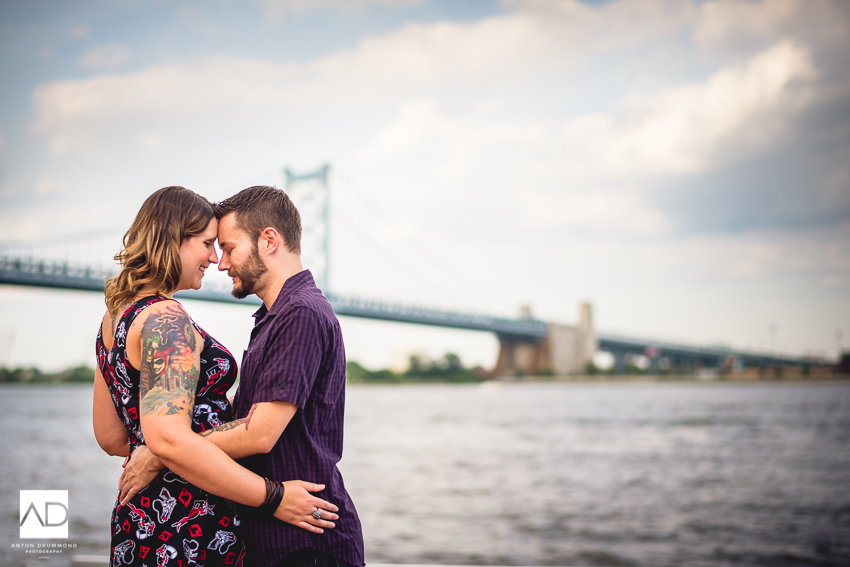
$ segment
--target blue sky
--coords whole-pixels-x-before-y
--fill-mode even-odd
[[[253,184],[283,184],[283,167],[306,172],[324,163],[331,164],[332,289],[337,292],[510,316],[527,303],[541,319],[574,323],[579,301],[591,300],[600,330],[799,354],[836,354],[838,328],[850,336],[850,39],[850,7],[831,1],[664,0],[453,2],[377,0],[173,1],[3,2],[0,8],[0,241],[35,239],[62,242],[68,234],[104,229],[107,243],[116,243],[145,197],[162,185],[183,184],[215,201]],[[100,317],[101,301],[92,295],[3,288],[0,292],[0,364],[38,364],[46,369],[89,360],[89,331]],[[375,367],[399,362],[411,351],[437,356],[454,349],[469,363],[493,364],[497,342],[488,335],[344,320],[349,357]],[[249,308],[191,304],[190,313],[237,353],[250,325]],[[62,311],[67,337],[47,361],[38,345],[44,320]],[[109,258],[109,244],[84,251],[87,259]]]

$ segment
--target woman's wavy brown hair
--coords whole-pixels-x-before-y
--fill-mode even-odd
[[[105,280],[105,299],[108,310],[114,317],[122,305],[131,302],[135,295],[146,287],[152,287],[156,293],[169,294],[177,289],[181,277],[182,265],[179,251],[184,238],[204,233],[214,215],[213,207],[207,199],[183,187],[171,186],[156,191],[143,204],[130,228],[123,237],[123,250],[113,257],[122,267],[116,277]]]

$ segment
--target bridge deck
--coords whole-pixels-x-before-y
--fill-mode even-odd
[[[520,341],[539,342],[548,336],[548,324],[542,321],[531,319],[508,319],[479,314],[458,312],[328,294],[329,301],[338,315],[497,333],[501,337]],[[819,363],[815,359],[783,356],[770,353],[756,353],[717,347],[705,347],[600,333],[597,337],[599,349],[616,354],[644,354],[651,348],[655,358],[663,357],[683,359],[713,367],[726,360],[734,359],[746,365],[765,366],[805,366]],[[111,275],[108,271],[96,268],[0,256],[0,284],[43,287],[102,292],[105,278]],[[177,292],[174,297],[206,301],[260,305],[260,300],[254,296],[241,300],[234,299],[227,290],[203,289],[196,291]]]
[[[490,332],[502,335],[537,341],[546,337],[548,328],[545,322],[534,320],[518,320],[471,313],[465,313],[394,303],[328,294],[328,300],[338,315]],[[112,274],[102,270],[18,259],[0,258],[0,284],[6,284],[103,292],[104,279]],[[235,299],[227,290],[203,289],[195,291],[182,291],[175,294],[175,298],[254,305],[260,305],[260,300],[254,296],[241,300]]]

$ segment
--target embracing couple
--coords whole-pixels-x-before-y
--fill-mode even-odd
[[[342,454],[345,383],[345,355],[340,327],[334,312],[300,261],[301,218],[285,192],[271,187],[251,187],[216,205],[183,187],[165,187],[148,197],[124,238],[118,275],[105,283],[106,312],[97,336],[97,372],[94,389],[93,418],[96,441],[109,454],[127,457],[111,522],[112,535],[110,565],[314,567],[363,567],[364,561],[361,524],[337,466]],[[225,396],[238,376],[234,355],[201,328],[172,296],[177,290],[200,289],[205,270],[216,262],[233,280],[233,295],[239,299],[255,293],[264,303],[257,312],[248,347],[243,356],[238,389],[233,400]],[[220,260],[214,246],[217,239],[221,250]]]

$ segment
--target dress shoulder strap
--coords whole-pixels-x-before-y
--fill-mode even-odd
[[[126,340],[128,331],[135,318],[146,308],[155,303],[169,299],[160,295],[152,295],[141,298],[128,307],[123,313],[117,325],[115,332],[113,348],[116,348],[122,351],[126,348]]]

